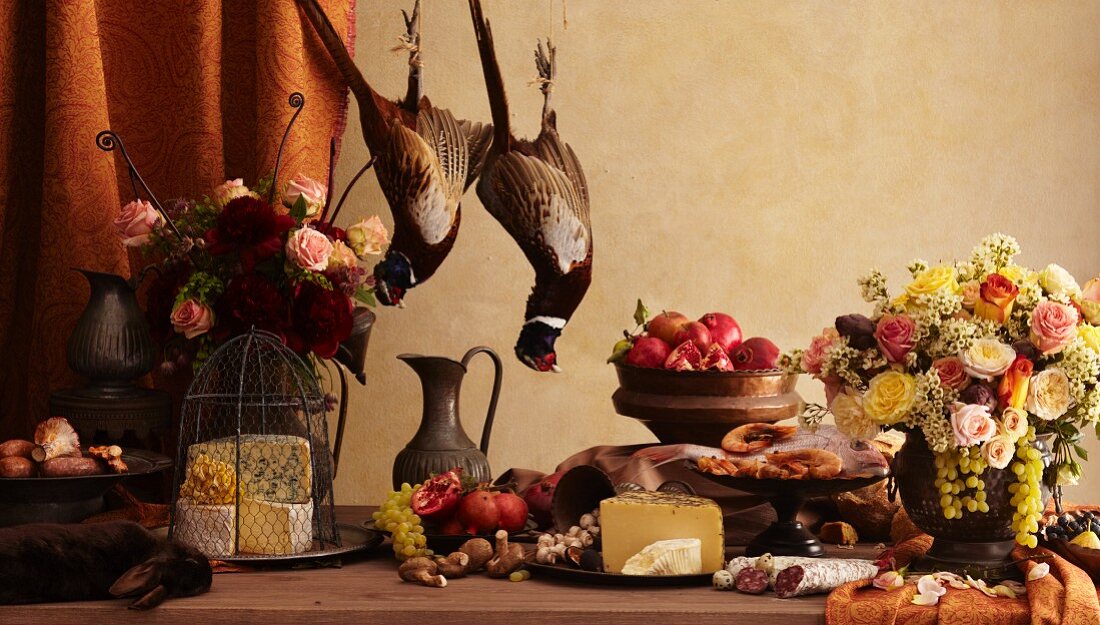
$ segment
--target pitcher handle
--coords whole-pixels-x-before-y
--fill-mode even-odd
[[[479,353],[485,353],[493,360],[495,372],[494,384],[480,443],[480,449],[482,453],[487,455],[490,436],[501,387],[503,368],[501,359],[495,351],[486,346],[479,346],[471,349],[462,357],[461,364],[466,367],[471,359]]]

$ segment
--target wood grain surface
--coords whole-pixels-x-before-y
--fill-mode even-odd
[[[401,582],[387,547],[343,564],[342,568],[280,569],[216,575],[211,592],[198,597],[170,600],[149,613],[126,610],[127,600],[0,607],[0,623],[7,625],[54,625],[72,623],[199,625],[262,623],[273,625],[323,625],[341,623],[393,625],[500,625],[568,623],[579,625],[621,624],[668,625],[724,622],[757,625],[795,625],[824,623],[824,595],[782,600],[771,595],[751,596],[733,592],[719,592],[707,587],[675,588],[588,587],[555,580],[536,579],[515,583],[479,575],[452,581],[445,589],[428,588]],[[337,516],[343,522],[358,523],[369,517],[370,507],[340,507]],[[870,557],[874,548],[865,545],[853,550],[830,550],[830,555],[845,557]]]

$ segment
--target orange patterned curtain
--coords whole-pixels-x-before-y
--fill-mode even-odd
[[[49,391],[81,383],[68,369],[64,351],[69,334],[88,297],[88,289],[74,267],[129,275],[131,262],[111,223],[133,194],[122,157],[100,151],[93,142],[98,131],[112,127],[121,137],[144,178],[160,199],[200,196],[227,178],[243,177],[248,184],[271,171],[284,128],[292,112],[286,101],[293,91],[303,92],[307,101],[289,139],[281,168],[283,180],[299,172],[323,181],[329,168],[329,140],[341,136],[346,112],[347,90],[292,0],[47,0],[0,2],[0,440],[27,435],[35,422],[45,417]],[[355,0],[321,0],[336,29],[352,38]]]

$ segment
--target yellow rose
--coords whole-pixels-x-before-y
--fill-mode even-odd
[[[960,287],[956,278],[956,271],[952,266],[942,265],[927,269],[919,274],[905,289],[907,294],[912,297],[934,293],[945,289],[952,293],[959,293]]]
[[[1001,268],[996,272],[1008,279],[1017,284],[1022,284],[1026,278],[1034,281],[1038,281],[1038,275],[1033,272],[1029,272],[1017,265],[1008,265]]]
[[[1100,327],[1095,326],[1088,324],[1082,324],[1078,326],[1078,337],[1082,339],[1089,348],[1096,352],[1100,352]]]
[[[915,401],[916,385],[915,379],[910,375],[895,371],[888,371],[878,375],[871,380],[863,400],[863,409],[867,416],[877,423],[885,425],[893,425],[899,423],[907,416]]]

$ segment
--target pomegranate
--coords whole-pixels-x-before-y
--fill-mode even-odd
[[[413,512],[425,520],[439,522],[451,517],[458,505],[462,493],[461,468],[456,468],[432,477],[419,489],[411,496],[411,505]]]
[[[464,496],[458,506],[457,519],[468,534],[487,534],[496,530],[500,520],[500,512],[496,505],[494,494],[483,490],[475,490]]]
[[[548,528],[552,523],[551,510],[553,495],[557,484],[564,473],[560,472],[546,476],[539,482],[529,487],[524,494],[524,499],[539,528]]]
[[[661,368],[671,351],[671,347],[661,339],[654,337],[638,337],[625,359],[626,364],[639,367],[650,368]]]
[[[499,515],[499,528],[511,533],[522,531],[527,524],[528,512],[528,506],[522,498],[510,492],[501,492],[496,494],[494,499]]]
[[[440,534],[448,536],[454,536],[463,535],[467,533],[456,516],[453,516],[445,522],[439,529]]]
[[[677,331],[678,332],[681,326],[690,321],[687,317],[679,312],[671,311],[667,311],[659,314],[649,321],[646,328],[649,335],[660,339],[670,345],[674,345],[679,344],[673,340]]]
[[[704,370],[729,371],[733,371],[733,365],[729,356],[719,343],[713,343],[708,350],[704,357],[701,367]]]
[[[780,353],[779,349],[771,340],[761,337],[753,337],[742,342],[730,355],[733,361],[734,370],[741,371],[775,369]]]
[[[736,320],[729,315],[717,312],[708,313],[698,320],[710,330],[712,342],[720,345],[727,354],[742,342],[742,331]]]
[[[712,342],[710,331],[706,326],[698,322],[692,321],[684,324],[674,337],[674,344],[678,345],[686,341],[691,341],[698,348],[700,352],[705,352],[709,347]]]
[[[696,345],[690,341],[684,341],[674,349],[664,363],[664,368],[679,371],[694,371],[699,370],[702,360],[702,355]]]

